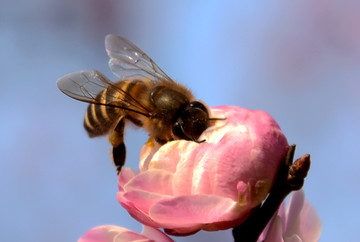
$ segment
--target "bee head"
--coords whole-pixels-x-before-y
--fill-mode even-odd
[[[173,126],[173,133],[180,139],[189,140],[194,141],[200,143],[206,141],[204,140],[198,141],[198,139],[203,132],[208,128],[210,123],[209,114],[207,109],[202,103],[197,101],[193,101],[188,105],[185,108],[177,119]]]

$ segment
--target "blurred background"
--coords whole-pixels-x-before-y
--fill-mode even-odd
[[[0,241],[75,241],[92,227],[104,224],[114,224],[141,232],[141,226],[116,202],[117,180],[109,155],[110,146],[105,138],[88,139],[82,125],[86,104],[70,99],[57,89],[55,80],[68,73],[83,69],[96,69],[115,80],[107,65],[108,59],[104,47],[104,36],[110,33],[122,35],[138,45],[171,77],[191,88],[197,97],[211,106],[234,105],[267,111],[277,120],[291,144],[297,144],[296,158],[310,152],[312,159],[312,166],[304,187],[307,199],[316,209],[323,222],[322,241],[358,241],[360,168],[359,141],[360,129],[359,96],[360,86],[360,2],[355,0],[283,1],[192,1],[173,2],[162,0],[149,1],[81,0],[50,0],[14,1],[0,1],[0,163]],[[126,129],[126,142],[128,149],[127,166],[137,169],[140,148],[148,136],[140,130]],[[191,237],[176,238],[177,241],[232,241],[231,230],[220,232],[203,232]]]

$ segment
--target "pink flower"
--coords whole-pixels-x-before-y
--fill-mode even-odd
[[[89,231],[78,240],[78,242],[137,242],[135,241],[142,242],[151,242],[155,241],[160,242],[173,242],[173,240],[166,235],[160,231],[152,227],[144,226],[141,234],[135,232],[124,228],[112,225],[105,225],[99,226],[94,228]]]
[[[290,199],[288,206],[285,208],[284,201],[282,204],[278,212],[272,219],[269,223],[260,237],[259,241],[270,242],[313,242],[318,241],[321,233],[322,227],[321,222],[315,210],[304,198],[304,192],[301,190],[293,193]]]
[[[149,142],[141,150],[140,172],[135,172],[128,168],[123,169],[119,176],[119,191],[117,197],[122,206],[136,219],[142,223],[154,227],[165,228],[167,233],[178,235],[195,233],[201,229],[211,231],[231,228],[240,224],[248,216],[249,210],[260,204],[267,195],[272,185],[280,163],[285,155],[288,144],[286,139],[275,120],[264,111],[254,111],[237,107],[227,106],[211,108],[212,117],[221,118],[226,117],[226,120],[219,120],[202,134],[199,140],[207,139],[203,143],[181,140],[170,142],[162,146],[154,145]]]

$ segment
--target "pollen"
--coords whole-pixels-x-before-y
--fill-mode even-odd
[[[149,137],[149,138],[146,144],[152,148],[155,146],[153,137]]]
[[[123,139],[120,135],[119,137],[119,134],[115,131],[110,134],[108,139],[111,144],[115,147],[117,147],[123,143]]]

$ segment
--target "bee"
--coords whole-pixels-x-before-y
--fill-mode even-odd
[[[75,99],[89,103],[84,120],[84,127],[90,137],[94,137],[109,134],[109,141],[112,146],[112,157],[118,174],[125,162],[126,152],[124,141],[124,128],[128,122],[144,128],[155,141],[162,145],[169,141],[182,139],[201,143],[206,140],[198,140],[203,131],[209,127],[212,120],[219,120],[209,117],[209,110],[205,104],[196,100],[191,92],[184,86],[174,81],[169,77],[155,64],[153,60],[134,44],[121,36],[107,35],[105,39],[106,52],[110,58],[109,63],[110,69],[119,79],[113,83],[97,70],[84,70],[68,74],[57,80],[57,86],[63,93]]]

